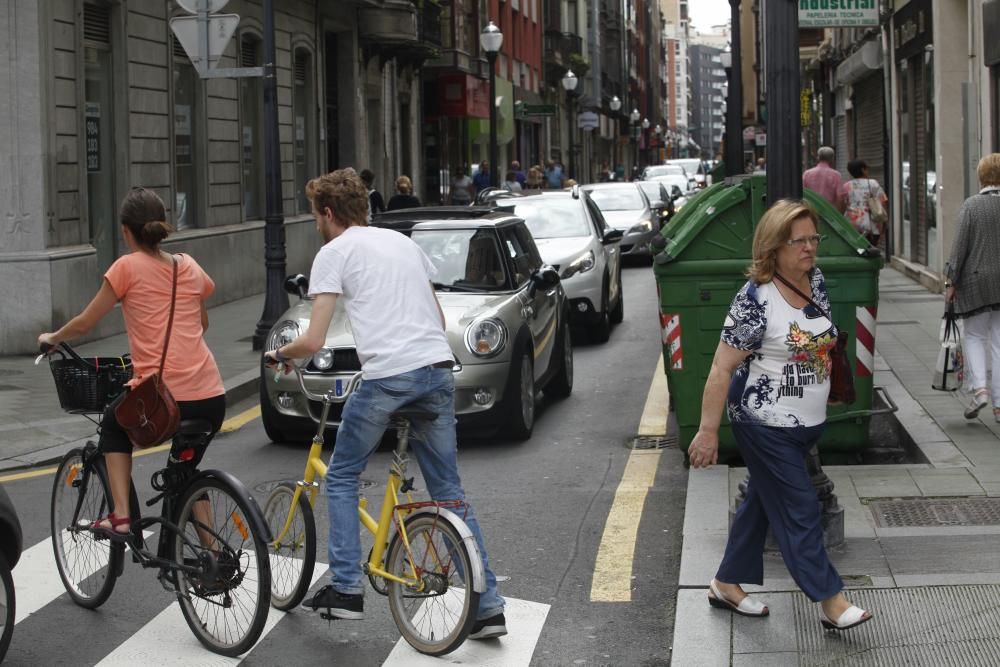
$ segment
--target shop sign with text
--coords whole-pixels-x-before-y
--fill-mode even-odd
[[[879,0],[799,0],[799,28],[846,27],[879,26]]]

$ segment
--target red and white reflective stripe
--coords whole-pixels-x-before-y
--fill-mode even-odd
[[[877,306],[872,306],[856,307],[856,364],[855,375],[863,377],[869,377],[873,376],[874,366],[876,320]]]
[[[679,314],[661,313],[660,318],[661,324],[663,345],[667,347],[670,356],[669,360],[671,369],[683,369],[683,357],[681,343],[681,333],[680,318]]]

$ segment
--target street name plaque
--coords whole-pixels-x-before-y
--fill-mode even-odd
[[[799,28],[848,27],[879,26],[879,5],[878,0],[799,0]]]

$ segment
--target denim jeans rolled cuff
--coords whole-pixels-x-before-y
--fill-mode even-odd
[[[763,551],[769,526],[779,545],[786,567],[800,589],[814,602],[834,596],[843,589],[843,581],[830,561],[824,545],[819,504],[806,465],[807,454],[823,432],[823,425],[808,427],[778,428],[757,424],[733,423],[733,431],[738,447],[750,474],[746,497],[736,512],[730,531],[725,554],[716,575],[717,580],[729,583],[763,584]]]
[[[387,378],[365,381],[348,399],[345,404],[334,450],[325,480],[331,526],[328,559],[333,587],[344,594],[361,594],[364,590],[358,504],[360,476],[371,454],[377,447],[393,412],[404,406],[422,408],[438,415],[433,421],[413,424],[409,444],[421,470],[430,497],[435,500],[464,500],[465,496],[458,471],[454,408],[454,380],[452,370],[428,366]],[[480,597],[478,620],[502,612],[505,600],[498,594],[495,574],[491,571],[480,528],[472,508],[468,507],[465,519],[477,542],[485,570],[486,590]]]

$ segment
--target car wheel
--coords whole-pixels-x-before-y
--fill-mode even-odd
[[[611,322],[609,312],[609,299],[607,282],[605,283],[602,296],[602,302],[601,311],[598,319],[591,331],[592,341],[599,343],[604,343],[609,340],[611,331]]]
[[[571,394],[573,386],[573,352],[570,327],[567,323],[563,328],[562,340],[559,347],[560,367],[556,374],[544,390],[547,395],[557,398],[565,398]]]
[[[269,376],[273,377],[273,371],[262,367],[259,389],[262,425],[269,440],[274,443],[295,442],[308,442],[311,436],[301,424],[277,411],[272,404],[266,389],[266,383]]]
[[[609,319],[611,324],[618,324],[622,322],[624,317],[624,294],[622,288],[620,267],[619,269],[618,276],[618,299],[614,307],[611,311]]]
[[[517,360],[512,370],[510,380],[508,384],[507,401],[508,416],[506,430],[508,436],[517,440],[526,440],[530,438],[533,430],[535,411],[535,401],[533,361],[530,348],[526,345],[521,348],[520,355],[515,356]]]

